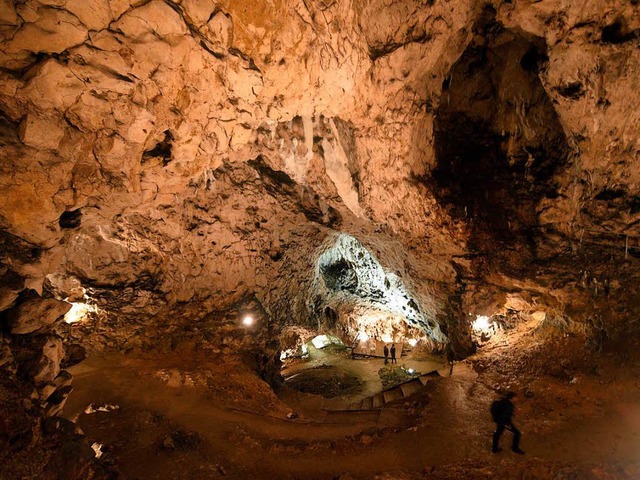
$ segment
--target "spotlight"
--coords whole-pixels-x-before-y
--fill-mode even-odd
[[[410,368],[406,371],[410,374],[412,374],[416,371],[414,369]]]
[[[369,335],[368,334],[364,332],[360,332],[359,334],[360,338],[361,341],[365,342],[369,339]]]
[[[489,317],[485,316],[477,316],[475,321],[473,321],[472,326],[473,329],[477,331],[486,331],[489,329],[490,325]]]
[[[253,317],[249,315],[246,315],[243,319],[242,321],[243,325],[248,326],[249,326],[253,325],[254,321]]]
[[[65,323],[71,324],[85,320],[90,313],[97,313],[97,307],[85,303],[75,302],[70,302],[72,306],[70,310],[65,314],[64,319]]]
[[[415,339],[409,339],[408,342],[411,347],[415,347],[417,343],[417,340]]]

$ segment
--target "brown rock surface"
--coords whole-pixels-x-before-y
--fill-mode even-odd
[[[28,383],[53,381],[60,369],[65,342],[92,350],[173,351],[182,348],[233,355],[242,352],[265,378],[278,378],[278,353],[322,330],[338,333],[350,343],[360,331],[417,335],[439,352],[449,344],[455,357],[464,357],[475,349],[470,322],[479,314],[515,324],[543,311],[545,325],[560,331],[579,332],[595,344],[637,333],[640,240],[640,75],[640,7],[636,1],[579,2],[376,0],[238,0],[64,1],[0,1],[0,320],[6,340],[0,362],[28,372]],[[70,307],[64,300],[74,301],[73,325],[56,322]],[[257,320],[250,336],[239,320],[247,312]],[[289,342],[285,334],[293,327],[303,333]],[[76,348],[68,364],[85,356]]]
[[[11,334],[18,335],[32,333],[50,326],[68,312],[71,308],[71,304],[53,299],[44,299],[36,298],[27,301],[8,311],[7,316],[8,324]]]

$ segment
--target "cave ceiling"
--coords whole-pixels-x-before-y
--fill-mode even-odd
[[[276,0],[272,2],[237,1],[7,0],[0,2],[0,246],[0,309],[5,310],[34,296],[87,301],[100,312],[90,331],[96,343],[122,347],[136,341],[157,345],[159,335],[195,336],[194,325],[213,330],[230,322],[234,311],[256,310],[268,334],[292,323],[313,329],[328,307],[339,313],[344,302],[397,314],[441,343],[453,342],[461,352],[471,351],[467,313],[491,314],[503,307],[509,293],[579,320],[597,308],[622,325],[639,306],[633,290],[640,253],[640,95],[640,13],[635,2],[484,2]],[[624,308],[617,309],[596,295],[598,291],[616,292]],[[404,300],[399,310],[389,304],[393,288]],[[344,241],[358,246],[348,254]]]

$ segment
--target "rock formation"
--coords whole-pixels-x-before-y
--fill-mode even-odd
[[[528,315],[544,310],[548,324],[608,338],[627,333],[640,312],[637,288],[640,247],[640,96],[640,7],[636,1],[584,2],[563,1],[299,0],[250,1],[210,0],[3,0],[0,4],[0,305],[2,332],[0,368],[15,373],[14,390],[34,390],[44,417],[59,413],[71,387],[62,355],[83,359],[83,349],[169,351],[184,343],[196,349],[250,351],[265,379],[275,375],[279,351],[296,346],[290,328],[313,336],[321,325],[352,339],[361,327],[361,316],[384,313],[396,328],[414,328],[438,351],[449,345],[458,358],[473,352],[469,315]],[[255,338],[239,337],[241,313],[250,311],[258,318]],[[72,324],[60,322],[71,302],[74,306]],[[392,296],[402,297],[402,305],[390,306]]]

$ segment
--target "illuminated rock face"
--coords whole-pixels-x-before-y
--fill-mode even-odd
[[[27,2],[1,5],[0,152],[0,310],[11,308],[25,289],[60,297],[44,280],[51,275],[68,275],[77,280],[104,319],[85,329],[95,347],[133,348],[146,344],[163,350],[197,335],[187,329],[193,324],[214,331],[250,304],[274,324],[313,327],[324,313],[314,294],[315,265],[340,232],[356,237],[379,263],[363,288],[361,265],[345,255],[349,268],[330,262],[325,265],[326,298],[369,298],[372,306],[406,318],[438,340],[448,339],[464,353],[470,352],[468,311],[489,315],[505,306],[506,292],[521,291],[531,304],[547,306],[581,321],[596,307],[620,325],[639,308],[633,295],[640,234],[637,92],[639,7],[632,2],[561,2],[509,3],[386,1],[349,2],[153,1]],[[606,287],[627,308],[617,309],[602,293]]]
[[[422,306],[407,290],[400,278],[394,272],[386,272],[377,260],[352,236],[341,234],[337,238],[333,246],[319,256],[317,270],[317,298],[326,311],[327,307],[339,311],[344,304],[359,310],[368,311],[369,315],[381,312],[388,313],[401,319],[411,326],[420,329],[436,342],[446,343],[447,339],[440,330],[433,311],[428,312],[428,308],[434,309],[428,303],[431,299],[427,298]],[[357,317],[353,323],[359,323]]]

